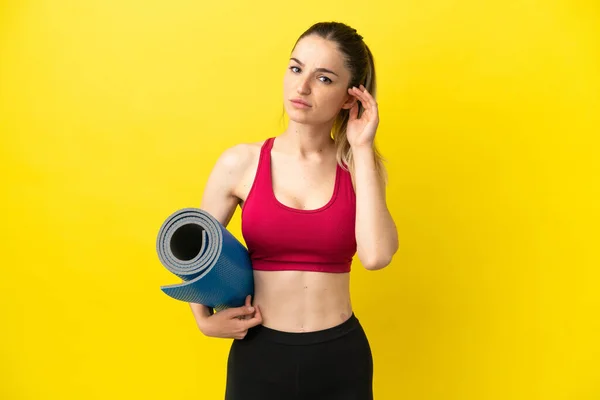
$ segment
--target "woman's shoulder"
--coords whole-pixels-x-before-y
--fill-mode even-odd
[[[253,142],[245,142],[236,144],[232,146],[225,150],[235,154],[244,154],[260,152],[260,150],[266,141],[267,139],[259,141]]]
[[[229,170],[238,170],[243,171],[258,160],[261,149],[266,140],[254,142],[248,142],[238,143],[225,149],[220,156],[217,163]]]

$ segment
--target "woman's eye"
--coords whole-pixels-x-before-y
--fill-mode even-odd
[[[319,78],[323,78],[325,80],[321,80],[321,82],[328,84],[332,83],[332,80],[327,77],[323,76]],[[295,73],[299,73],[300,69],[300,68],[296,66],[292,66],[288,68]],[[298,71],[298,72],[296,71],[297,69]]]

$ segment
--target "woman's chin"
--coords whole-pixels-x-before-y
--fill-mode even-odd
[[[290,120],[297,122],[307,123],[314,119],[313,117],[308,114],[307,114],[305,110],[293,109],[286,109],[286,112]]]
[[[312,125],[321,125],[330,122],[330,121],[317,116],[313,114],[307,113],[306,110],[292,108],[290,109],[286,107],[285,111],[290,121],[297,123]],[[335,119],[335,115],[331,118]]]

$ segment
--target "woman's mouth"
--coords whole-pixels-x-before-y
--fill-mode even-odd
[[[312,107],[303,101],[298,99],[297,99],[292,99],[290,101],[294,107],[299,108],[309,108]]]

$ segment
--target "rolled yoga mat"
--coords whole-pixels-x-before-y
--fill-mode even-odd
[[[253,294],[254,288],[253,275],[251,262],[247,249],[222,225],[208,212],[195,208],[185,208],[175,212],[166,219],[159,230],[156,247],[160,262],[171,272],[185,281],[178,284],[161,286],[161,290],[172,298],[183,301],[198,303],[220,310],[244,305],[246,295]]]

